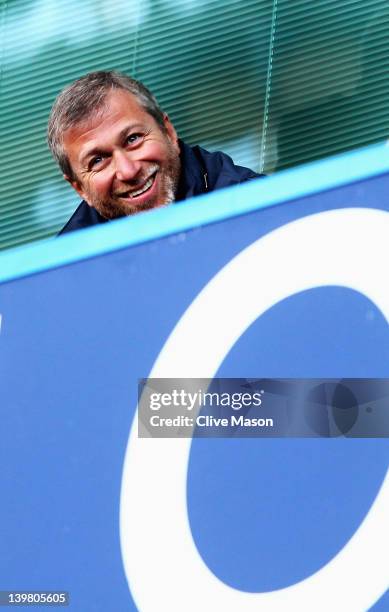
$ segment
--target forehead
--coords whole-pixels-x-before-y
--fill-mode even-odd
[[[97,144],[99,140],[111,139],[124,128],[133,125],[151,125],[155,127],[156,123],[152,116],[144,110],[136,96],[125,90],[117,89],[109,93],[106,98],[102,107],[85,120],[79,123],[65,131],[63,137],[64,150],[70,155],[74,154],[76,149],[81,149],[93,142]]]

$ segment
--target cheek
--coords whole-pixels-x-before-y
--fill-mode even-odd
[[[160,164],[165,164],[169,157],[169,148],[166,142],[159,141],[155,141],[148,143],[147,151],[146,148],[143,152],[143,160],[145,161],[156,162]]]
[[[111,182],[109,177],[102,172],[93,177],[89,182],[89,190],[95,193],[100,194],[105,194],[109,191]]]

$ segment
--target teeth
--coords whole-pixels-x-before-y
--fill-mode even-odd
[[[149,189],[152,185],[154,180],[154,176],[153,176],[146,182],[142,188],[137,191],[133,191],[128,195],[132,198],[142,194],[143,193]]]

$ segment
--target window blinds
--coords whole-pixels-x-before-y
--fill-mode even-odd
[[[0,131],[1,147],[0,247],[4,248],[56,234],[78,204],[78,197],[63,180],[48,153],[45,141],[46,122],[54,98],[64,85],[91,70],[114,68],[128,73],[143,81],[155,94],[185,141],[214,150],[221,149],[233,156],[236,163],[269,172],[386,138],[389,117],[387,95],[389,14],[386,1],[324,0],[168,0],[0,0]]]

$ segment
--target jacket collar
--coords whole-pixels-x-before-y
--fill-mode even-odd
[[[179,139],[181,167],[181,171],[175,201],[181,201],[190,197],[202,194],[207,191],[206,173],[206,169],[204,168],[200,157],[195,155],[195,150]]]

